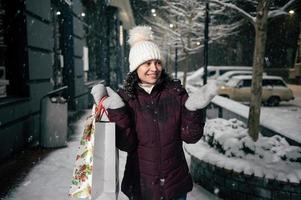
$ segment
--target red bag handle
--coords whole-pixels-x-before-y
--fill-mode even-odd
[[[101,119],[104,113],[108,116],[108,112],[107,111],[103,105],[103,102],[107,97],[108,96],[104,96],[104,98],[103,96],[96,107],[95,116],[97,121]]]

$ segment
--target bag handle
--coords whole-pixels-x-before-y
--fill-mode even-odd
[[[103,96],[105,97],[102,97],[98,104],[95,108],[95,115],[96,121],[99,121],[102,117],[104,113],[105,113],[108,118],[108,113],[106,109],[103,105],[103,101],[107,98],[107,96]]]

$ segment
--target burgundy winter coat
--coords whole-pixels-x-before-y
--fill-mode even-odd
[[[172,81],[168,83],[156,85],[150,95],[137,85],[137,94],[135,98],[129,98],[124,90],[118,91],[127,106],[117,109],[108,109],[110,121],[116,122],[117,128],[117,147],[122,150],[128,152],[127,160],[123,179],[121,189],[130,199],[141,200],[158,200],[162,199],[169,200],[177,197],[191,191],[193,186],[191,177],[189,173],[182,146],[182,141],[189,143],[195,143],[202,137],[204,124],[203,111],[189,111],[184,107],[185,102],[188,97],[187,93],[181,86],[179,82]]]

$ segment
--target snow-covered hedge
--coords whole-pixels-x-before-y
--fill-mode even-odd
[[[259,135],[258,141],[254,142],[248,135],[246,125],[242,122],[236,119],[225,120],[225,119],[218,118],[214,119],[208,120],[205,127],[203,140],[219,152],[226,155],[227,157],[248,158],[255,158],[263,159],[267,162],[276,162],[280,160],[293,162],[297,162],[301,163],[301,148],[296,146],[292,146],[282,137],[277,135],[270,137],[265,137],[260,134]]]
[[[222,168],[247,175],[252,175],[268,179],[301,184],[301,148],[297,146],[292,146],[283,138],[279,136],[267,137],[260,135],[258,141],[254,142],[252,140],[248,135],[246,125],[242,122],[236,119],[227,120],[218,118],[207,120],[204,132],[204,138],[195,144],[185,144],[185,149],[188,154],[193,156],[203,162]]]

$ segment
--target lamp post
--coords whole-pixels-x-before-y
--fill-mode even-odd
[[[175,58],[174,63],[175,61],[174,65],[175,79],[177,79],[177,64],[178,60],[177,62],[178,58],[178,54],[177,43],[175,43]]]
[[[178,66],[178,54],[177,41],[175,44],[175,54],[174,65],[174,69],[175,77],[173,78],[177,79],[177,74],[178,68],[177,64]],[[172,28],[177,28],[178,15],[177,17],[176,15],[175,20],[176,20],[175,27],[173,24]]]
[[[207,82],[207,74],[208,58],[208,44],[209,36],[208,38],[209,29],[208,31],[209,25],[209,2],[210,1],[206,0],[205,7],[205,16],[204,33],[204,74],[202,78],[203,78],[203,84],[204,86]]]

